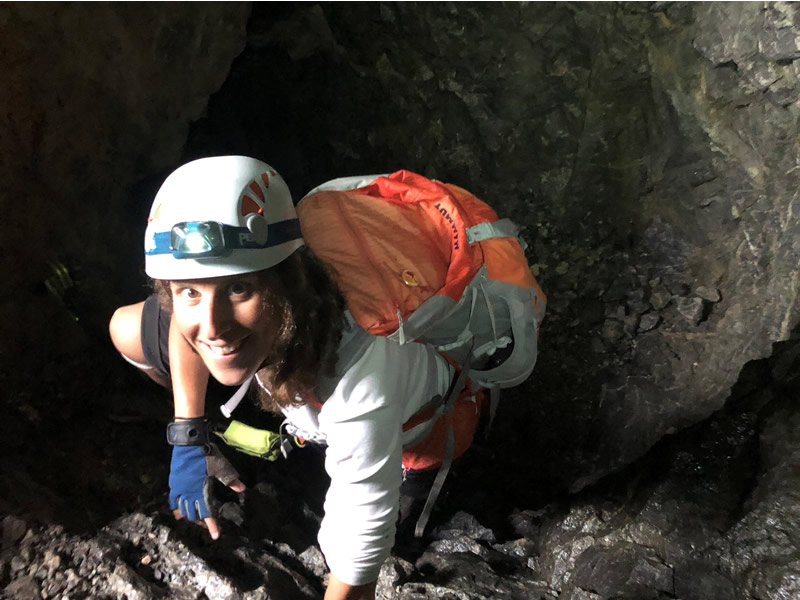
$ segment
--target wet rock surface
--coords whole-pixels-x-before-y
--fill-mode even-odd
[[[0,596],[12,598],[322,598],[327,567],[315,543],[325,479],[317,456],[306,454],[272,466],[240,458],[249,492],[221,497],[224,535],[216,544],[166,511],[168,395],[139,379],[111,348],[102,329],[116,304],[143,298],[143,283],[135,276],[142,219],[162,167],[213,152],[262,156],[284,175],[297,195],[333,176],[407,168],[472,189],[525,227],[532,268],[550,298],[538,365],[531,382],[506,393],[494,428],[453,471],[424,541],[412,542],[405,531],[379,580],[379,598],[703,599],[800,598],[800,445],[798,305],[800,251],[797,132],[800,19],[794,3],[447,3],[267,4],[253,6],[243,50],[248,5],[128,10],[57,5],[53,11],[0,6],[1,39],[9,75],[0,148],[4,209],[23,203],[29,211],[4,210],[0,266],[10,278],[0,300],[5,311],[0,347],[4,435],[0,437]],[[54,38],[68,41],[64,54],[36,53],[33,41]],[[31,190],[30,181],[47,182],[49,172],[64,183]],[[120,211],[97,210],[102,198]],[[88,35],[103,22],[104,36]]]

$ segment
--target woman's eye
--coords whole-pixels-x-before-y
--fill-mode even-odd
[[[249,287],[243,282],[233,282],[229,287],[229,293],[232,295],[241,295],[249,293]]]
[[[200,297],[200,293],[198,291],[192,288],[185,288],[180,291],[180,295],[183,300],[194,300]]]

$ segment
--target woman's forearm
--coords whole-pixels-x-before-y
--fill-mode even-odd
[[[208,371],[200,356],[191,347],[171,320],[169,335],[169,359],[171,374],[174,403],[174,416],[180,418],[203,417],[205,410],[205,399],[209,375]]]
[[[328,586],[323,600],[374,600],[377,581],[366,584],[353,586],[340,581],[335,575],[331,573],[329,579]]]

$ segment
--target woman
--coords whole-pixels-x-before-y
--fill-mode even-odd
[[[251,378],[264,408],[283,412],[296,435],[326,445],[325,467],[331,479],[318,541],[332,572],[325,600],[373,598],[378,572],[393,546],[403,468],[404,423],[433,400],[446,394],[454,370],[434,349],[424,344],[399,345],[385,338],[369,335],[354,323],[328,271],[304,245],[288,186],[269,165],[245,156],[203,158],[182,166],[167,178],[153,202],[145,237],[145,269],[158,293],[146,301],[118,309],[110,322],[111,337],[120,354],[163,386],[172,385],[176,415],[167,432],[174,445],[170,479],[170,502],[177,518],[203,521],[214,539],[220,534],[202,491],[208,474],[205,454],[205,389],[209,374],[224,385],[247,385]],[[236,479],[226,481],[233,490],[242,491],[245,484]]]

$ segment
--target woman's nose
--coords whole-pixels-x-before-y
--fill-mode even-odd
[[[209,300],[203,321],[203,337],[210,341],[212,341],[224,335],[230,328],[232,317],[232,307],[226,298],[215,296]]]

